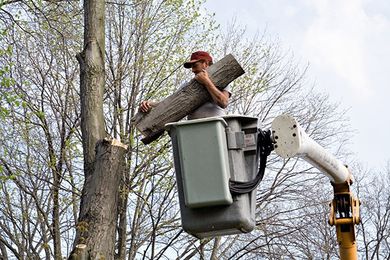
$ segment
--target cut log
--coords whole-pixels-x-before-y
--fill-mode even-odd
[[[206,102],[212,100],[211,96],[203,86],[194,79],[192,79],[187,86],[180,89],[159,103],[147,113],[139,112],[131,119],[131,123],[142,133],[144,137],[142,141],[145,145],[159,138],[164,132],[165,124],[178,121],[186,116]],[[225,57],[208,68],[207,71],[212,82],[220,89],[224,89],[227,85],[240,76],[245,73],[243,69],[233,56],[230,54]]]

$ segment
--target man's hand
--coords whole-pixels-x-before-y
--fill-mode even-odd
[[[196,80],[201,84],[205,86],[210,85],[208,84],[212,83],[209,77],[208,73],[204,68],[203,70],[195,75],[195,80]]]
[[[214,84],[209,77],[208,73],[204,68],[202,71],[196,74],[194,78],[201,84],[205,87],[210,94],[214,102],[223,108],[226,108],[228,104],[230,95],[228,91],[222,90],[222,91],[217,88]]]
[[[149,101],[142,101],[139,106],[139,110],[142,112],[146,113],[150,111],[153,105],[153,102]]]

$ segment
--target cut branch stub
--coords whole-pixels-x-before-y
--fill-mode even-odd
[[[211,99],[211,97],[207,90],[202,86],[196,80],[192,79],[187,86],[180,89],[159,103],[147,113],[139,112],[131,119],[131,122],[144,136],[142,143],[147,144],[159,138],[164,132],[165,124],[178,121],[186,116],[203,104]],[[245,73],[243,69],[234,57],[230,54],[225,57],[211,66],[207,70],[210,78],[217,87],[222,90],[230,83],[237,78]]]

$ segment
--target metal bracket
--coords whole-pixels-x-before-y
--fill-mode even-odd
[[[226,131],[227,145],[228,149],[232,150],[236,150],[245,148],[245,133],[242,131],[234,132],[229,129],[231,128],[227,128]]]

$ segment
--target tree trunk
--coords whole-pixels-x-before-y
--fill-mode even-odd
[[[102,140],[105,136],[105,132],[103,110],[103,99],[105,80],[105,67],[104,63],[105,57],[105,43],[104,39],[105,29],[105,0],[84,0],[84,50],[77,57],[80,64],[80,85],[81,107],[81,126],[83,142],[84,160],[84,171],[87,178],[92,173],[95,154],[95,148],[97,141]]]
[[[144,136],[143,143],[147,144],[155,140],[163,134],[165,125],[166,123],[178,121],[186,116],[200,106],[212,98],[206,89],[200,85],[194,78],[187,86],[179,90],[168,97],[161,102],[148,113],[139,112],[131,120],[135,126]],[[218,88],[223,89],[231,82],[240,76],[245,73],[240,65],[231,54],[230,54],[208,68],[209,77]]]
[[[99,141],[96,147],[96,155],[95,170],[93,174],[85,180],[83,196],[84,206],[80,209],[79,220],[77,225],[76,244],[85,244],[88,248],[88,255],[93,259],[114,259],[115,245],[115,237],[117,214],[119,195],[119,187],[124,166],[124,157],[126,150],[125,146],[114,141],[106,140]]]
[[[122,176],[126,147],[119,142],[104,139],[105,135],[105,130],[103,110],[103,99],[105,80],[105,56],[105,0],[84,0],[84,50],[77,56],[80,66],[81,123],[84,158],[84,172],[85,180],[83,188],[73,252],[72,252],[69,259],[80,259],[77,253],[83,243],[89,259],[114,259],[115,249],[115,234],[117,218],[117,207],[120,181]]]

